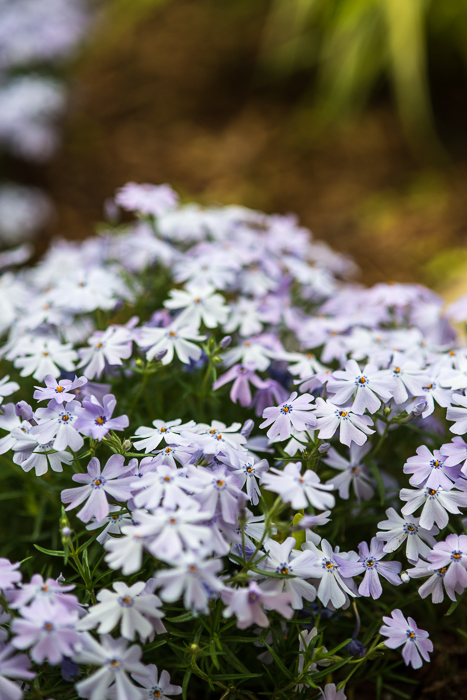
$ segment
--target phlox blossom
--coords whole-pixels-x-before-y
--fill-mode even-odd
[[[125,415],[112,418],[117,402],[115,398],[111,393],[103,397],[102,405],[95,396],[91,395],[84,398],[81,407],[76,408],[76,414],[78,418],[75,424],[75,429],[84,435],[91,436],[93,439],[102,440],[110,430],[123,430],[129,426],[129,418]]]
[[[57,382],[54,376],[50,375],[46,375],[44,378],[45,388],[36,386],[36,390],[33,395],[33,398],[39,402],[49,399],[49,400],[53,399],[58,403],[63,404],[66,400],[66,402],[74,400],[75,396],[73,390],[84,385],[88,381],[86,377],[76,377],[72,380],[66,379],[62,379]]]
[[[444,577],[444,585],[449,598],[454,601],[456,600],[455,593],[462,594],[467,585],[467,535],[459,535],[451,534],[446,537],[445,541],[435,543],[427,558],[430,563],[429,569],[436,571],[446,569]]]
[[[330,492],[335,487],[331,484],[322,484],[318,475],[311,470],[306,470],[302,476],[301,472],[302,466],[299,462],[293,463],[289,461],[283,470],[272,468],[262,477],[262,483],[267,489],[278,493],[284,502],[289,502],[294,510],[306,509],[310,505],[318,509],[323,510],[335,507],[335,498]]]
[[[30,681],[37,675],[30,671],[31,662],[27,655],[23,654],[15,655],[15,648],[10,644],[6,644],[0,650],[0,696],[6,700],[21,700],[23,694],[19,686],[14,680],[25,681]]]
[[[420,526],[427,530],[431,529],[435,523],[442,529],[447,525],[449,520],[448,513],[459,514],[459,506],[463,507],[467,507],[467,493],[452,489],[446,490],[441,487],[435,488],[424,487],[420,489],[401,489],[400,494],[401,500],[408,502],[402,508],[403,515],[410,515],[423,505],[423,509],[420,518]]]
[[[177,695],[182,693],[182,689],[181,686],[170,684],[170,674],[165,670],[163,670],[159,677],[157,665],[151,664],[146,666],[146,671],[147,675],[143,676],[136,673],[132,673],[132,678],[136,681],[141,684],[146,692],[146,697],[161,700],[169,700],[168,696]]]
[[[9,375],[7,375],[0,380],[0,404],[2,403],[5,396],[8,396],[19,390],[19,386],[17,382],[12,381],[8,381],[9,379]]]
[[[277,407],[268,407],[263,412],[263,416],[266,420],[260,425],[260,429],[271,425],[267,433],[268,439],[273,440],[278,437],[281,441],[290,438],[293,429],[300,431],[305,431],[309,427],[316,427],[316,419],[313,413],[309,413],[315,408],[311,405],[313,398],[310,394],[304,394],[298,397],[297,392],[293,392],[288,399]]]
[[[290,606],[291,600],[289,594],[265,591],[260,588],[256,582],[250,581],[247,587],[235,589],[225,588],[222,590],[221,597],[226,606],[223,612],[223,617],[230,617],[235,614],[237,618],[237,628],[244,629],[254,624],[264,628],[269,626],[269,620],[264,610],[277,610],[284,618],[289,619],[293,617],[294,611]]]
[[[204,559],[201,552],[196,554],[187,552],[170,562],[170,568],[157,571],[155,575],[156,583],[161,599],[166,602],[174,602],[183,596],[184,605],[187,609],[198,612],[207,613],[209,600],[211,596],[218,593],[222,587],[222,582],[216,577],[222,569],[222,562],[218,559]]]
[[[433,651],[433,644],[428,638],[428,632],[418,628],[414,620],[410,616],[407,620],[400,610],[397,609],[391,612],[391,617],[383,616],[384,625],[380,628],[380,634],[386,637],[385,643],[387,647],[394,649],[403,645],[402,655],[406,665],[411,665],[416,669],[422,666],[423,660],[430,661],[429,653]]]
[[[136,333],[136,341],[139,347],[146,349],[146,356],[147,360],[152,360],[160,351],[167,350],[167,352],[161,360],[163,366],[172,362],[175,352],[182,363],[187,364],[192,360],[197,360],[201,357],[202,349],[192,341],[199,342],[206,339],[204,335],[198,335],[198,329],[192,325],[184,325],[182,326],[175,321],[170,325],[164,328],[157,328],[148,326],[144,326],[138,329]]]
[[[98,520],[102,520],[109,515],[109,506],[107,495],[114,497],[118,501],[126,501],[130,497],[131,491],[130,483],[133,481],[133,477],[122,478],[129,470],[131,466],[124,466],[124,456],[115,454],[107,462],[101,473],[100,461],[95,457],[89,462],[87,474],[82,473],[73,475],[72,479],[76,482],[86,484],[83,486],[64,490],[61,494],[62,502],[68,504],[66,510],[73,509],[87,501],[77,515],[83,522],[87,523],[94,517]]]
[[[402,566],[399,562],[394,561],[386,562],[380,562],[385,555],[382,542],[375,537],[371,541],[369,549],[365,541],[359,544],[359,553],[360,557],[358,561],[347,561],[335,555],[336,560],[340,566],[340,573],[343,577],[348,578],[364,573],[364,577],[358,589],[359,594],[366,597],[371,596],[374,600],[380,597],[383,589],[378,576],[381,576],[396,586],[401,584],[401,580],[399,576]]]
[[[392,398],[394,387],[394,381],[392,377],[388,377],[384,371],[378,370],[376,366],[368,363],[362,371],[355,360],[350,360],[346,363],[344,372],[340,370],[333,373],[333,377],[328,383],[328,391],[333,394],[332,400],[334,404],[341,405],[345,404],[354,396],[352,408],[353,413],[361,415],[367,410],[371,413],[375,413],[381,406],[381,399],[385,402]]]
[[[230,398],[234,403],[239,402],[241,406],[249,406],[252,401],[252,397],[249,384],[250,382],[257,388],[261,388],[266,386],[266,382],[256,375],[254,371],[245,366],[240,364],[236,364],[220,377],[213,383],[213,390],[215,391],[222,386],[233,381],[230,393]]]
[[[329,400],[325,400],[318,398],[316,404],[316,409],[315,414],[317,418],[316,427],[319,431],[318,437],[325,440],[332,438],[338,429],[340,429],[339,441],[348,446],[353,442],[359,445],[363,445],[367,439],[367,435],[376,432],[369,427],[372,423],[372,419],[368,416],[354,414],[352,407],[342,407],[338,406]]]
[[[377,527],[383,530],[376,533],[376,537],[380,540],[387,543],[383,546],[383,551],[389,553],[397,550],[404,541],[406,541],[406,555],[409,561],[414,563],[418,561],[419,557],[426,557],[429,553],[431,548],[435,543],[434,535],[439,533],[438,529],[434,524],[431,529],[427,530],[419,525],[419,519],[413,516],[409,517],[402,517],[398,515],[394,508],[390,508],[386,510],[388,520],[379,522]]]
[[[133,182],[129,182],[117,190],[115,197],[115,203],[127,211],[135,211],[145,215],[159,216],[174,209],[178,202],[178,195],[168,184],[154,185],[145,183],[141,184]]]

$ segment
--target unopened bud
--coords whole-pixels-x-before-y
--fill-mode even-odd
[[[132,446],[132,442],[128,439],[125,439],[123,442],[122,447],[125,452],[129,451],[130,450]]]
[[[232,339],[230,335],[226,335],[220,342],[220,348],[224,349],[224,350],[228,348],[231,343]]]
[[[200,650],[199,646],[197,644],[193,643],[189,646],[189,651],[193,654],[197,654]]]
[[[326,454],[329,450],[331,446],[330,443],[326,442],[323,442],[318,448],[318,453],[322,455]]]
[[[72,532],[70,527],[66,526],[67,527],[63,527],[61,533],[63,537],[68,537],[71,535],[71,531]]]
[[[400,576],[401,576],[401,581],[402,579],[403,583],[407,583],[410,581],[410,577],[408,573],[405,571],[403,571]]]
[[[391,408],[389,407],[385,407],[383,410],[383,414],[386,418],[387,417],[389,416],[391,412]]]
[[[426,409],[428,405],[429,404],[425,401],[419,401],[415,406],[412,411],[413,416],[420,416]]]
[[[249,420],[246,420],[241,430],[241,434],[246,438],[248,439],[254,427],[254,421],[251,419],[247,419]]]
[[[167,348],[162,350],[161,350],[155,354],[153,359],[154,359],[155,362],[161,361],[166,355],[168,351]]]
[[[15,404],[15,412],[17,416],[27,421],[31,421],[33,417],[33,411],[30,405],[25,401],[23,400]]]

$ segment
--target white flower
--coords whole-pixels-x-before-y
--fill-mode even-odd
[[[132,353],[132,336],[131,329],[124,326],[110,326],[104,331],[97,331],[87,340],[89,348],[81,348],[78,353],[80,358],[78,368],[85,367],[84,374],[88,379],[92,379],[97,376],[99,378],[107,365],[114,366],[122,366],[122,359],[128,359]]]
[[[90,607],[88,613],[79,623],[77,629],[86,630],[97,628],[98,633],[110,633],[119,623],[122,636],[129,640],[134,640],[136,632],[144,642],[153,632],[153,626],[146,618],[163,618],[163,614],[159,609],[161,602],[155,594],[144,594],[145,582],[138,582],[129,587],[124,582],[116,582],[112,584],[115,592],[103,589],[97,594],[98,604]]]
[[[132,673],[132,678],[142,685],[146,692],[146,697],[155,700],[169,700],[168,695],[177,695],[182,693],[182,689],[181,686],[170,684],[170,674],[164,669],[161,673],[159,678],[158,675],[158,669],[153,663],[145,667],[149,676],[141,676],[136,673]]]
[[[346,579],[341,576],[339,572],[339,565],[334,558],[334,553],[330,543],[323,539],[321,542],[321,550],[310,540],[308,539],[301,548],[306,551],[311,551],[315,556],[314,564],[309,569],[309,577],[313,579],[320,579],[317,595],[320,600],[325,607],[329,607],[329,603],[335,608],[348,607],[349,603],[349,595],[355,597],[356,595],[356,587],[352,579]],[[359,556],[355,553],[350,553],[354,555],[352,560],[357,560]],[[338,552],[339,556],[343,558],[345,554]]]
[[[74,400],[68,402],[63,405],[59,404],[54,401],[50,401],[47,407],[37,409],[36,416],[39,421],[38,425],[32,428],[32,432],[38,439],[43,444],[50,442],[55,438],[53,442],[53,448],[58,451],[65,450],[69,445],[75,452],[81,448],[84,442],[83,438],[74,427],[73,424],[79,418],[76,414],[77,409],[81,406],[79,402]]]
[[[350,446],[351,442],[355,442],[358,445],[363,445],[367,439],[366,435],[376,432],[369,427],[372,422],[371,418],[367,416],[356,415],[353,411],[353,407],[340,407],[328,400],[326,401],[321,398],[317,398],[315,414],[317,418],[316,428],[320,431],[318,435],[320,439],[330,439],[340,427],[340,433],[339,438],[341,443]]]
[[[464,435],[467,431],[467,397],[460,394],[454,394],[452,397],[452,403],[457,404],[456,406],[452,406],[447,409],[446,418],[450,421],[455,421],[453,425],[450,427],[450,431],[458,435]]]
[[[263,416],[266,420],[260,425],[260,429],[271,425],[267,433],[268,439],[273,440],[278,437],[282,440],[288,439],[292,433],[292,429],[299,431],[305,431],[309,425],[312,428],[316,426],[316,418],[311,412],[314,408],[311,404],[313,397],[309,394],[304,394],[298,397],[297,392],[293,392],[288,399],[277,407],[268,407],[263,412]]]
[[[267,489],[278,493],[284,502],[290,502],[292,508],[296,510],[307,508],[310,504],[317,509],[324,510],[334,507],[335,501],[334,496],[328,492],[334,489],[333,484],[322,484],[319,477],[315,472],[308,470],[301,474],[302,465],[298,462],[294,463],[289,462],[283,470],[272,468],[263,476],[262,483]]]
[[[187,430],[195,426],[194,420],[182,425],[181,419],[165,422],[166,421],[156,419],[153,422],[154,429],[144,426],[139,427],[133,437],[143,438],[133,442],[133,446],[138,450],[144,449],[147,454],[155,450],[163,439],[168,444],[178,444],[182,441],[179,435],[182,430]]]
[[[155,575],[157,588],[162,588],[159,594],[164,602],[174,602],[183,596],[184,604],[187,609],[207,613],[209,597],[223,587],[216,575],[222,570],[222,563],[219,559],[206,560],[199,554],[185,553],[172,563],[171,568],[157,571]]]
[[[76,351],[72,349],[72,344],[62,344],[57,340],[50,338],[43,340],[37,338],[34,343],[26,352],[24,356],[17,357],[14,362],[15,367],[22,368],[20,373],[22,377],[31,375],[39,381],[43,381],[46,375],[51,375],[57,378],[60,374],[60,367],[70,372],[74,370],[74,362],[78,357]]]
[[[221,294],[216,293],[213,287],[204,285],[200,286],[192,283],[187,285],[184,290],[172,289],[169,293],[171,297],[163,303],[166,308],[178,310],[183,309],[182,313],[177,318],[177,324],[182,325],[187,324],[198,329],[202,321],[207,328],[214,328],[225,323],[228,312],[228,308],[224,303],[225,301]]]
[[[121,528],[132,524],[131,516],[128,514],[123,512],[120,506],[111,506],[109,508],[109,515],[101,521],[94,520],[86,526],[86,530],[93,530],[101,528],[104,528],[97,538],[97,540],[100,544],[104,544],[109,539],[112,534],[121,534]]]
[[[121,528],[122,537],[118,538],[110,538],[105,542],[104,547],[108,553],[105,557],[106,562],[110,568],[115,569],[121,568],[123,575],[130,575],[140,570],[142,565],[142,561],[144,541],[137,525],[126,525]]]
[[[155,355],[163,350],[167,350],[166,354],[161,361],[164,365],[168,364],[173,361],[174,351],[182,363],[188,364],[191,359],[196,360],[200,358],[202,351],[200,347],[190,341],[195,341],[199,342],[205,340],[205,336],[199,335],[197,329],[190,325],[179,326],[176,320],[170,325],[164,328],[157,328],[144,326],[136,331],[136,341],[139,346],[143,348],[147,348],[146,357],[149,360],[153,359]]]
[[[386,543],[383,548],[383,552],[395,552],[406,540],[406,556],[411,563],[417,562],[420,556],[427,557],[436,541],[433,537],[439,533],[438,527],[434,526],[429,530],[424,528],[419,525],[419,519],[415,517],[408,518],[399,516],[394,508],[390,508],[385,511],[389,520],[379,522],[378,527],[384,532],[377,532],[376,537]]]
[[[80,681],[75,686],[79,695],[90,700],[102,700],[107,694],[111,688],[115,688],[117,700],[141,700],[141,691],[131,683],[128,674],[136,673],[144,677],[148,675],[146,668],[140,661],[142,650],[137,644],[128,648],[128,642],[122,638],[114,639],[108,635],[102,635],[100,644],[88,634],[84,633],[82,637],[85,647],[73,657],[77,663],[93,665],[101,667],[96,672]]]
[[[238,329],[240,335],[244,337],[252,336],[261,332],[263,328],[264,316],[259,310],[259,301],[240,297],[237,302],[230,305],[229,319],[224,326],[224,332],[231,333]]]
[[[2,403],[5,396],[8,396],[15,392],[19,390],[19,385],[13,381],[9,382],[9,375],[7,375],[2,379],[0,381],[0,404]]]
[[[241,344],[231,348],[224,354],[224,364],[228,367],[237,363],[241,364],[255,370],[264,371],[269,367],[271,360],[271,351],[255,338],[251,337],[244,340]]]
[[[352,408],[353,414],[362,415],[367,410],[371,413],[375,413],[381,406],[380,398],[387,402],[393,395],[394,379],[382,371],[378,370],[376,366],[370,364],[366,365],[362,371],[355,360],[350,360],[346,363],[344,371],[337,371],[333,373],[333,378],[328,383],[328,392],[335,394],[332,398],[333,403],[339,405],[346,404],[352,396],[355,396]]]
[[[289,594],[292,607],[297,610],[303,609],[303,599],[314,602],[316,595],[316,588],[304,579],[310,578],[310,566],[314,563],[315,555],[311,552],[293,550],[296,543],[295,537],[288,537],[282,544],[269,539],[265,542],[264,547],[268,554],[267,558],[260,562],[259,566],[262,570],[284,575],[296,576],[293,578],[268,578],[260,584],[262,590],[279,593],[284,592]]]
[[[261,479],[264,474],[268,469],[269,465],[266,459],[260,460],[255,456],[250,454],[246,459],[244,458],[240,461],[239,466],[232,470],[239,480],[242,487],[246,485],[246,491],[250,502],[254,505],[258,504],[261,493],[257,479]]]
[[[448,523],[449,519],[447,512],[455,514],[459,513],[459,506],[463,507],[467,507],[467,493],[462,492],[454,489],[450,490],[443,489],[439,486],[437,489],[427,487],[419,489],[402,489],[400,492],[400,500],[407,501],[406,505],[402,508],[403,515],[410,515],[423,505],[423,509],[420,518],[420,526],[427,530],[431,530],[435,522],[442,530]]]

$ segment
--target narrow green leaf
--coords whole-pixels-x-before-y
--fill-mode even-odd
[[[458,606],[460,601],[454,601],[456,602],[452,602],[452,603],[448,610],[445,614],[445,616],[450,616],[455,611]]]
[[[192,669],[188,668],[185,673],[182,684],[182,700],[187,700],[187,691],[190,678],[192,674]]]
[[[272,647],[270,647],[265,641],[264,644],[273,657],[274,660],[282,672],[289,680],[293,680],[293,676],[291,672],[287,668]]]
[[[63,551],[57,550],[51,550],[38,546],[40,545],[34,544],[33,546],[39,551],[45,554],[52,556],[56,556],[63,557],[65,556],[65,552],[62,550]]]
[[[190,612],[171,618],[165,618],[167,621],[172,622],[176,622],[180,623],[181,622],[185,622],[193,619],[193,614]]]

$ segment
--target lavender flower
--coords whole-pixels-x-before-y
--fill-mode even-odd
[[[459,513],[459,506],[463,507],[467,506],[467,494],[453,489],[445,490],[440,487],[436,489],[427,487],[415,490],[409,489],[402,489],[400,492],[400,500],[407,501],[406,505],[402,508],[403,515],[410,515],[423,505],[423,509],[420,518],[420,526],[427,530],[431,530],[435,522],[442,530],[448,523],[449,519],[447,512],[455,514]]]
[[[113,394],[104,396],[102,404],[92,395],[84,398],[82,405],[76,409],[77,420],[75,424],[75,429],[85,435],[90,436],[94,439],[101,440],[111,430],[123,430],[129,426],[129,419],[125,414],[115,418],[112,418],[117,402]]]
[[[362,415],[367,410],[371,413],[375,413],[381,406],[380,398],[387,401],[391,398],[394,390],[394,381],[391,377],[387,377],[385,372],[378,370],[376,366],[368,363],[362,371],[355,360],[349,360],[345,366],[345,371],[337,371],[333,373],[333,380],[328,382],[328,391],[333,394],[333,403],[340,405],[346,404],[354,394],[355,396],[352,408],[353,414]]]
[[[29,670],[31,664],[29,658],[24,654],[14,655],[16,650],[12,645],[6,644],[0,650],[0,694],[3,700],[20,700],[23,696],[22,692],[19,686],[14,680],[27,681],[31,680],[37,675]]]
[[[12,641],[13,646],[19,649],[24,649],[32,647],[30,653],[33,660],[40,664],[46,659],[53,665],[57,664],[65,657],[72,656],[79,640],[79,636],[76,630],[76,625],[78,617],[76,612],[72,612],[58,603],[53,604],[45,599],[38,599],[29,606],[21,609],[22,618],[15,618],[12,623],[12,631],[15,635]]]
[[[376,537],[380,540],[387,543],[383,546],[383,551],[389,553],[397,550],[404,541],[406,541],[406,555],[409,561],[413,563],[417,562],[420,556],[427,557],[431,548],[435,543],[434,536],[439,533],[438,527],[434,526],[429,530],[420,526],[418,518],[414,517],[409,518],[399,516],[394,508],[390,508],[385,511],[389,520],[379,522],[377,527],[386,532],[377,532]]]
[[[76,515],[84,522],[89,522],[93,517],[98,520],[102,520],[109,515],[109,504],[107,498],[107,494],[119,501],[125,501],[130,497],[131,491],[130,483],[133,481],[133,477],[120,478],[129,471],[130,466],[124,466],[124,457],[116,454],[110,457],[101,473],[100,461],[95,457],[88,463],[88,474],[74,474],[72,478],[76,482],[85,484],[85,486],[64,490],[61,494],[61,502],[69,504],[66,510],[74,509],[85,501],[85,505]]]
[[[368,426],[373,423],[369,416],[356,415],[351,407],[340,407],[330,401],[325,401],[321,398],[317,398],[316,414],[317,418],[316,427],[319,431],[318,438],[326,440],[332,438],[338,429],[340,429],[340,442],[349,446],[353,441],[358,445],[362,445],[368,440],[366,436],[375,432]]]
[[[461,594],[467,586],[467,535],[461,535],[449,534],[444,542],[437,542],[428,556],[431,570],[436,571],[446,569],[444,577],[444,585],[451,600],[456,601],[455,592]]]
[[[237,628],[244,629],[254,624],[264,628],[269,626],[269,620],[264,610],[277,610],[284,618],[289,619],[293,617],[294,611],[290,606],[290,596],[286,593],[267,592],[262,590],[257,583],[250,581],[247,587],[234,590],[226,588],[221,592],[222,599],[227,606],[223,612],[223,617],[230,617],[235,614],[237,618]]]
[[[233,383],[230,393],[230,398],[235,404],[238,400],[241,406],[249,406],[252,400],[251,391],[249,385],[250,381],[256,388],[263,388],[267,384],[257,376],[253,370],[240,364],[237,364],[230,368],[227,372],[214,382],[213,389],[215,391],[222,386],[232,381]]]
[[[444,466],[445,461],[439,450],[434,450],[433,454],[424,444],[416,449],[417,456],[410,457],[405,464],[403,469],[404,473],[412,474],[409,483],[413,486],[418,486],[421,484],[426,487],[436,489],[439,487],[449,490],[458,476],[458,470]]]
[[[136,673],[132,673],[132,678],[143,686],[147,698],[155,698],[159,700],[169,700],[168,696],[177,695],[182,693],[182,690],[181,686],[170,684],[170,674],[165,670],[162,671],[159,678],[157,665],[151,664],[145,667],[147,675],[143,676]]]
[[[403,566],[398,562],[380,562],[385,554],[382,542],[375,537],[371,539],[370,547],[364,542],[359,543],[359,550],[360,558],[358,562],[345,561],[335,554],[335,558],[340,567],[340,574],[345,578],[349,578],[365,572],[364,578],[359,587],[358,591],[360,595],[376,599],[380,597],[382,593],[382,586],[378,576],[381,576],[396,586],[402,584],[399,575]]]
[[[44,377],[45,388],[36,386],[36,390],[33,395],[34,399],[40,402],[49,399],[49,400],[53,399],[58,403],[62,404],[75,399],[75,395],[71,393],[73,390],[83,386],[88,381],[86,377],[75,377],[74,380],[62,379],[58,381],[50,374]]]
[[[406,665],[411,665],[415,669],[420,668],[423,662],[422,659],[430,662],[429,653],[433,651],[433,644],[428,638],[428,632],[418,628],[414,620],[410,616],[407,620],[400,610],[396,609],[391,613],[391,617],[383,616],[384,625],[380,628],[380,634],[387,637],[385,643],[387,647],[394,649],[403,645],[402,655]]]

